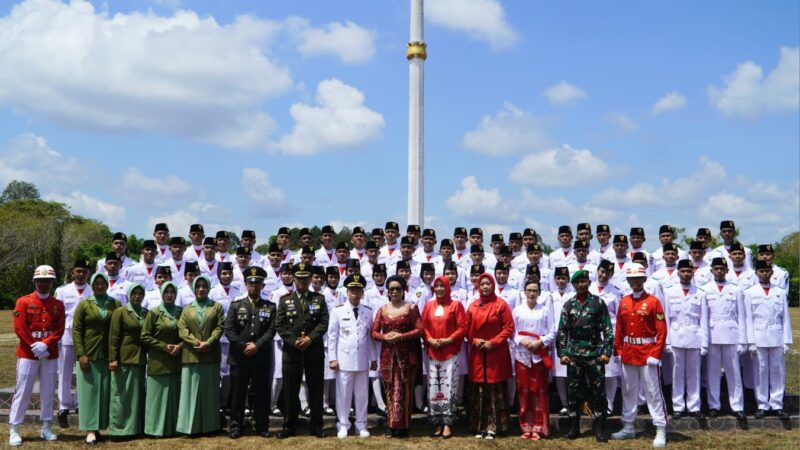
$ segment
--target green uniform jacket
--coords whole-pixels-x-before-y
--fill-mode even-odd
[[[147,375],[160,375],[179,374],[181,370],[181,353],[174,357],[166,353],[167,345],[177,345],[181,344],[178,328],[178,320],[170,317],[161,306],[148,312],[143,325],[141,335],[141,341],[148,349]],[[176,306],[177,310],[177,316],[180,317],[182,308]]]
[[[108,312],[103,319],[94,295],[80,302],[76,308],[73,318],[73,345],[76,358],[86,355],[90,361],[107,361],[109,328],[113,311],[121,306],[120,302],[112,299],[106,302]]]
[[[211,301],[206,308],[203,324],[198,324],[198,304],[194,302],[184,308],[178,323],[179,334],[183,342],[182,359],[182,364],[209,363],[219,363],[221,359],[220,339],[223,332],[225,317],[222,306],[216,302]],[[209,351],[202,353],[197,351],[194,346],[203,341],[207,342],[210,347]]]
[[[323,336],[327,331],[329,319],[329,314],[324,296],[322,294],[309,291],[303,296],[296,291],[280,298],[277,308],[276,330],[283,340],[284,357],[301,353],[294,346],[295,341],[303,335],[310,337],[313,343],[305,351],[324,349]]]
[[[558,328],[557,339],[557,354],[559,358],[564,356],[589,360],[598,358],[601,354],[612,357],[614,337],[607,306],[599,297],[588,293],[585,304],[581,304],[577,297],[573,297],[563,305]]]
[[[121,365],[145,365],[146,361],[146,352],[142,345],[140,337],[142,327],[136,314],[131,305],[129,304],[124,307],[118,308],[113,312],[111,319],[109,337],[109,361],[117,361]],[[147,310],[142,309],[142,314],[147,314]]]
[[[254,304],[245,293],[244,298],[240,297],[234,300],[228,310],[225,323],[225,333],[230,345],[228,360],[229,365],[238,365],[252,367],[269,367],[272,361],[273,339],[275,335],[275,305],[266,299],[260,299]],[[248,342],[254,342],[259,352],[250,357],[246,357],[243,352]]]

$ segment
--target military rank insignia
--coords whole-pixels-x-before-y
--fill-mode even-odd
[[[656,315],[656,319],[660,321],[663,321],[664,319],[664,314],[662,313],[657,313]]]

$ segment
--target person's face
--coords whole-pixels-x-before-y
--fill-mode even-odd
[[[338,286],[339,281],[340,277],[338,273],[334,273],[336,274],[327,274],[326,277],[327,285],[332,288],[334,288]]]
[[[374,233],[371,237],[373,242],[379,247],[379,248],[383,246],[385,242],[385,239],[383,235],[375,234]]]
[[[538,283],[527,283],[524,289],[524,291],[527,301],[535,304],[540,294],[540,288]]]
[[[204,233],[199,231],[192,231],[189,233],[189,237],[193,245],[201,245],[205,237]]]
[[[453,250],[451,247],[445,246],[440,249],[440,254],[443,258],[445,260],[449,260],[451,259],[453,254]]]
[[[401,284],[396,281],[391,281],[387,287],[387,295],[389,299],[392,303],[396,303],[400,301],[404,298],[404,292]]]
[[[239,267],[243,269],[249,266],[251,260],[251,256],[247,254],[243,254],[245,255],[236,255],[236,260]]]
[[[283,255],[279,252],[270,252],[272,253],[268,253],[267,257],[272,267],[274,268],[279,267],[282,256]]]
[[[221,270],[218,275],[221,284],[225,285],[229,285],[232,282],[233,278],[233,271],[229,270]]]
[[[476,288],[478,288],[477,282],[480,275],[481,274],[475,273],[470,273],[470,283]]]
[[[678,259],[678,253],[679,252],[670,250],[668,251],[663,252],[663,260],[665,261],[666,265],[670,267],[674,266]]]
[[[149,248],[144,248],[141,250],[141,254],[142,258],[146,264],[152,264],[154,263],[155,255],[156,250],[153,248],[151,248],[147,247]]]
[[[169,234],[167,231],[161,230],[153,233],[154,238],[159,245],[166,245],[169,238]]]
[[[301,261],[307,265],[312,265],[315,258],[315,255],[312,253],[302,253],[300,257]]]
[[[401,255],[404,260],[409,260],[413,257],[414,247],[415,246],[406,244],[407,245],[401,245],[400,250]]]
[[[221,253],[224,253],[228,251],[229,245],[229,239],[227,238],[217,238],[216,241],[217,251]]]
[[[527,255],[529,262],[534,265],[538,265],[538,264],[541,259],[542,255],[541,251],[533,250],[535,251],[528,252]]]
[[[352,305],[358,305],[363,295],[363,289],[359,288],[347,288],[347,295],[348,299]]]
[[[360,272],[359,268],[353,267],[348,267],[345,272],[346,276],[355,275],[355,274],[359,274]]]
[[[416,244],[419,240],[420,235],[421,234],[416,231],[407,231],[406,235],[410,240]]]
[[[336,250],[336,254],[337,262],[340,264],[345,264],[349,256],[349,251],[346,249],[338,249]]]
[[[561,247],[564,248],[568,248],[571,244],[573,238],[572,234],[568,233],[559,233],[557,238]]]
[[[722,238],[725,243],[732,243],[735,237],[735,229],[730,228],[720,229],[720,234]]]
[[[439,280],[434,283],[433,289],[434,293],[437,298],[442,298],[445,296],[446,290],[444,284],[441,280]]]
[[[583,294],[587,292],[589,287],[590,281],[587,277],[582,277],[575,280],[572,284],[575,290],[579,294]]]
[[[411,270],[408,268],[402,268],[398,270],[397,269],[397,274],[401,277],[405,279],[407,282],[410,278],[411,274]]]
[[[36,291],[42,294],[49,294],[54,284],[54,279],[38,279],[34,281]],[[99,294],[106,293],[104,291]],[[97,292],[96,290],[93,292]],[[106,286],[107,289],[107,283]],[[100,278],[102,277],[97,277]]]
[[[433,237],[427,236],[422,239],[422,241],[423,247],[425,252],[429,253],[433,251],[436,241]]]
[[[203,252],[205,260],[210,262],[214,260],[216,255],[216,247],[211,245],[206,245],[204,246],[203,247]]]
[[[512,252],[516,252],[520,251],[522,245],[522,241],[520,240],[510,240],[509,242],[509,246]]]
[[[163,301],[166,305],[170,305],[174,304],[177,294],[176,290],[171,286],[165,289],[162,295],[162,299]]]
[[[242,237],[240,241],[240,245],[248,249],[252,250],[255,244],[255,239],[248,237]]]
[[[160,273],[156,275],[155,279],[156,285],[161,286],[164,282],[168,281],[171,281],[171,275],[163,274],[164,273]]]
[[[644,284],[646,280],[646,277],[633,277],[631,278],[627,278],[628,283],[633,292],[643,292]]]
[[[472,235],[470,236],[469,237],[470,245],[479,245],[483,243],[483,239],[482,235]]]
[[[386,277],[386,273],[385,273],[378,271],[374,271],[372,275],[372,277],[374,282],[377,286],[381,286],[385,283]]]
[[[310,235],[304,235],[300,237],[299,238],[299,242],[300,246],[310,246],[312,241],[312,236]]]
[[[584,248],[578,248],[574,250],[575,255],[578,262],[585,262],[588,256],[588,249]]]
[[[471,253],[471,258],[473,262],[473,263],[477,265],[482,263],[484,259],[485,255],[483,252],[474,252],[476,253]]]
[[[279,234],[276,238],[276,242],[279,247],[283,250],[285,250],[289,247],[290,241],[290,236],[287,234]]]
[[[499,253],[496,258],[498,262],[501,262],[507,264],[510,262],[511,256],[510,254]]]
[[[693,270],[690,268],[683,268],[678,271],[679,280],[681,284],[687,285],[691,283],[693,276]]]
[[[644,236],[634,235],[633,235],[629,237],[630,243],[634,248],[641,248],[641,247],[646,240]]]
[[[522,240],[523,244],[523,246],[527,247],[529,245],[536,243],[536,241],[535,237],[531,236],[523,236]]]
[[[120,256],[124,254],[127,248],[127,242],[122,240],[116,240],[112,242],[112,250]]]
[[[386,240],[389,244],[395,244],[399,235],[398,231],[397,231],[393,229],[386,229],[385,228],[384,233]]]
[[[310,282],[313,289],[317,292],[321,291],[324,285],[324,275],[318,274],[317,275],[316,273],[311,275],[311,280]]]
[[[453,241],[456,248],[463,249],[466,245],[467,237],[464,235],[457,235],[453,237]]]
[[[495,273],[495,277],[497,281],[498,284],[506,284],[508,280],[509,274],[510,273],[506,270],[496,270]]]
[[[526,282],[534,282],[538,283],[540,280],[540,276],[538,275],[534,272],[527,272],[525,276],[526,280]]]
[[[491,281],[487,278],[484,278],[480,280],[479,287],[480,290],[482,295],[487,296],[485,295],[490,295],[493,291],[493,286]]]
[[[209,289],[209,285],[204,279],[200,279],[194,286],[194,291],[197,298],[203,298],[207,297]]]
[[[729,255],[735,267],[740,267],[743,265],[745,257],[745,252],[743,251],[737,250],[729,253]]]
[[[258,279],[246,280],[246,287],[248,294],[249,298],[259,298],[262,290],[264,286],[263,280]]]
[[[363,249],[366,244],[366,236],[363,234],[359,233],[352,236],[351,241],[356,249]]]
[[[560,290],[564,290],[567,286],[569,282],[569,280],[567,276],[561,275],[559,275],[555,277],[555,281],[556,285]]]
[[[627,253],[629,248],[627,243],[615,243],[614,242],[613,247],[616,257],[621,259],[625,257]]]
[[[689,252],[691,259],[695,262],[701,262],[703,259],[705,253],[703,250],[695,249],[694,250],[690,250]]]
[[[596,237],[598,242],[601,246],[605,246],[609,243],[611,236],[610,232],[606,231],[601,231],[596,234]]]
[[[99,295],[103,295],[107,293],[108,287],[108,283],[102,276],[97,276],[92,284],[92,290],[94,294]]]
[[[756,270],[756,274],[758,279],[761,284],[769,284],[773,272],[772,268],[768,268],[766,269],[760,269]]]
[[[613,272],[601,267],[597,269],[597,275],[598,283],[602,284],[603,285],[607,284],[613,275]]]
[[[88,269],[82,268],[73,268],[72,273],[73,281],[78,285],[85,285],[87,281],[89,273]]]
[[[333,234],[329,233],[323,233],[321,236],[321,241],[323,245],[326,249],[330,249],[332,246],[334,238]]]
[[[767,262],[770,265],[772,265],[774,258],[774,254],[771,252],[759,252],[757,258],[759,260]]]
[[[137,307],[141,305],[145,294],[143,288],[135,288],[131,293],[128,300],[132,305]]]
[[[119,261],[113,260],[107,260],[105,263],[105,268],[108,275],[113,276],[117,276],[121,267],[121,263]]]
[[[178,261],[182,259],[183,256],[186,249],[186,247],[182,245],[176,245],[171,245],[170,247],[170,251],[174,260]]]
[[[504,245],[504,241],[494,241],[492,242],[491,243],[491,247],[495,255],[498,255],[499,253],[500,248]]]
[[[583,229],[578,231],[577,232],[577,239],[586,242],[590,242],[592,238],[592,235],[590,230]]]
[[[184,275],[184,279],[190,286],[193,281],[199,274],[199,272],[185,272]]]
[[[367,250],[366,249],[366,253],[369,261],[373,264],[377,263],[377,259],[379,255],[379,249],[375,249],[371,248]]]
[[[696,240],[702,243],[705,249],[709,245],[711,240],[711,236],[703,235],[699,236],[696,236]]]
[[[454,286],[457,280],[458,275],[457,271],[452,269],[444,270],[444,274],[447,278],[451,285],[452,286]]]
[[[284,285],[291,285],[293,281],[295,281],[292,273],[288,270],[282,270],[280,276],[281,280]]]
[[[294,280],[295,285],[297,289],[301,292],[305,292],[308,288],[310,280],[310,277],[306,276],[304,277],[295,277]]]
[[[422,271],[421,276],[423,281],[426,285],[430,285],[433,281],[435,277],[435,272],[431,271]]]
[[[673,234],[669,232],[659,233],[659,240],[662,246],[673,242],[674,238]]]
[[[715,265],[717,266],[712,266],[711,271],[715,279],[715,281],[720,282],[724,281],[728,270],[727,266],[721,265]]]

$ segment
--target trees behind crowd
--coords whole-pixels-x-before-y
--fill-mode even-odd
[[[61,282],[68,282],[68,270],[77,258],[88,259],[92,268],[111,248],[112,229],[99,221],[72,214],[66,205],[41,199],[37,188],[32,183],[14,180],[8,184],[0,196],[0,310],[13,307],[15,299],[34,290],[30,274],[40,263],[54,266]],[[791,306],[796,306],[800,300],[800,232],[793,232],[774,244],[776,264],[786,269],[790,275],[790,290],[788,298]],[[134,259],[138,259],[143,239],[133,235],[128,235],[128,255]],[[263,254],[267,253],[268,245],[275,240],[274,234],[265,240],[262,234],[256,249]],[[352,232],[348,227],[337,230],[337,241],[349,242]],[[320,227],[310,228],[314,248],[320,247]],[[234,251],[239,241],[237,236],[231,234],[230,251]],[[291,228],[292,242],[297,242],[300,229]],[[687,240],[685,230],[678,228],[677,233],[681,240]],[[757,244],[751,244],[754,251]],[[177,229],[172,234],[179,235]]]

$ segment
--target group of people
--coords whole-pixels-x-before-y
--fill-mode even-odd
[[[642,248],[646,239],[642,227],[612,236],[608,225],[596,226],[596,247],[589,223],[558,229],[559,248],[545,255],[534,230],[491,236],[491,252],[484,252],[482,229],[455,228],[452,238],[437,242],[435,230],[410,225],[402,238],[397,222],[367,232],[355,226],[350,243],[339,241],[332,226],[321,227],[321,249],[312,250],[310,230],[302,229],[294,252],[288,227],[281,227],[265,255],[257,253],[255,232],[245,229],[232,256],[226,231],[206,238],[202,224],[191,225],[188,238],[170,237],[167,224],[156,224],[152,240],[145,240],[138,263],[127,256],[127,235],[115,233],[111,252],[98,262],[93,275],[87,261],[77,261],[71,269],[71,281],[52,292],[57,275],[50,266],[39,266],[34,273],[35,292],[16,300],[13,325],[19,339],[16,389],[11,410],[9,445],[21,445],[20,429],[36,378],[40,382],[42,439],[54,440],[52,394],[58,377],[58,421],[67,427],[69,411],[78,411],[79,425],[90,445],[100,441],[102,429],[112,436],[162,436],[216,433],[226,424],[232,440],[244,435],[246,411],[250,411],[256,434],[269,438],[269,414],[284,417],[278,439],[295,436],[301,411],[309,417],[310,434],[324,438],[323,414],[337,414],[337,438],[347,439],[353,420],[357,436],[368,437],[367,410],[371,401],[386,418],[387,437],[408,437],[413,410],[426,411],[436,438],[451,438],[459,406],[465,407],[475,438],[491,440],[509,430],[509,411],[517,404],[522,439],[535,440],[550,437],[549,389],[552,380],[570,425],[565,437],[578,438],[582,411],[594,416],[593,431],[599,443],[607,441],[606,421],[621,386],[623,429],[611,435],[612,439],[632,439],[638,406],[645,402],[657,429],[654,447],[666,445],[667,408],[661,384],[672,384],[672,417],[700,416],[700,385],[707,386],[709,417],[720,415],[720,381],[724,371],[732,414],[744,421],[743,386],[756,389],[757,419],[771,412],[783,418],[784,356],[793,342],[787,302],[788,274],[773,263],[773,247],[761,244],[754,263],[750,249],[737,242],[734,222],[726,220],[719,227],[724,244],[710,249],[711,229],[700,228],[687,253],[674,243],[674,229],[666,224],[659,229],[660,246],[652,254]],[[74,369],[77,397],[71,390]]]

